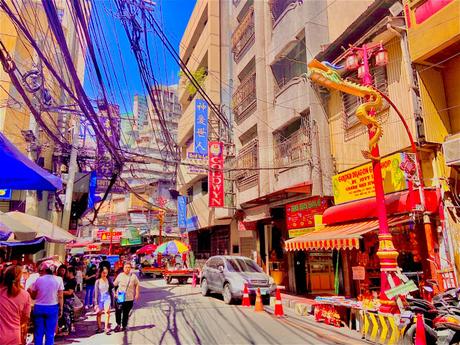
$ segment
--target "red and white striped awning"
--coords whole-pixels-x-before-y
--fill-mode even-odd
[[[349,249],[355,248],[359,249],[359,240],[363,234],[378,229],[379,225],[377,219],[338,225],[326,226],[316,231],[285,241],[286,250],[290,251],[303,250],[314,250]],[[409,222],[410,218],[406,215],[401,215],[388,218],[389,227]]]

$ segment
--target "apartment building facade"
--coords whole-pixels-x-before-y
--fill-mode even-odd
[[[61,173],[61,164],[68,161],[71,152],[63,152],[44,131],[40,130],[34,118],[11,82],[7,73],[1,68],[0,73],[0,131],[6,135],[11,142],[23,152],[28,154],[30,158],[48,170],[57,173]],[[27,93],[30,97],[41,102],[54,102],[54,104],[66,104],[67,100],[63,100],[62,89],[46,68],[41,68],[40,62],[37,55],[22,32],[17,31],[12,22],[4,11],[0,9],[0,38],[22,74],[32,73],[41,74],[44,81],[42,86],[38,91]],[[46,14],[41,2],[32,0],[17,2],[13,7],[13,1],[7,1],[8,5],[22,17],[30,19],[27,25],[31,30],[31,34],[45,55],[57,69],[62,62],[59,50],[52,34],[46,32]],[[1,211],[17,210],[24,211],[45,218],[52,218],[58,222],[58,215],[52,212],[54,203],[52,194],[44,192],[39,202],[33,191],[13,191],[11,200],[0,202]],[[79,78],[83,83],[85,66],[83,49],[78,41],[77,35],[68,4],[64,1],[56,1],[56,5],[65,34],[67,44]],[[72,116],[68,113],[50,110],[43,120],[51,128],[55,128],[58,136],[63,135],[71,139]],[[62,72],[62,78],[67,81],[68,75]],[[41,92],[46,92],[46,97],[40,96]]]
[[[232,29],[233,81],[235,89],[233,95],[234,137],[237,152],[234,178],[239,222],[239,246],[241,255],[252,256],[275,279],[276,283],[284,285],[291,291],[303,292],[302,282],[305,278],[305,261],[284,250],[284,242],[291,237],[311,230],[314,224],[300,223],[289,229],[287,211],[292,205],[307,204],[314,200],[320,200],[321,208],[328,204],[331,193],[332,160],[330,154],[327,122],[306,77],[307,63],[321,49],[321,45],[328,42],[327,13],[327,1],[233,1]]]
[[[207,157],[202,155],[196,155],[194,144],[194,126],[197,101],[203,100],[203,96],[193,87],[185,75],[181,74],[178,91],[179,100],[182,110],[182,115],[179,121],[178,132],[178,142],[181,152],[181,159],[184,164],[179,165],[177,176],[177,189],[180,195],[187,197],[187,217],[195,219],[195,229],[188,232],[189,240],[193,251],[198,259],[205,259],[211,255],[237,253],[238,249],[233,244],[232,240],[236,231],[236,222],[232,219],[233,215],[232,205],[228,202],[221,208],[209,208]],[[180,44],[179,52],[182,60],[214,104],[228,114],[229,102],[230,88],[228,53],[230,33],[229,28],[229,12],[231,3],[226,1],[199,0],[196,4]],[[223,130],[228,132],[228,128],[223,128],[215,113],[208,104],[208,141],[229,142],[222,135]],[[206,153],[208,148],[203,148]]]
[[[404,10],[407,28],[408,47],[418,83],[421,108],[419,126],[422,136],[424,147],[429,148],[427,155],[427,163],[434,167],[434,173],[431,177],[433,182],[439,189],[442,195],[441,224],[442,238],[450,238],[451,247],[446,250],[451,253],[440,260],[444,268],[456,266],[457,277],[460,276],[460,216],[458,211],[460,206],[460,106],[460,95],[457,84],[460,77],[460,57],[458,52],[460,47],[460,1],[437,1],[427,0],[412,1],[406,0],[404,4]]]

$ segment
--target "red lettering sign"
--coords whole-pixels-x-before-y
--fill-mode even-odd
[[[296,229],[314,227],[314,214],[322,214],[327,207],[327,199],[323,199],[319,197],[315,197],[309,199],[296,202],[292,203],[286,205],[286,221],[287,229]]]
[[[208,184],[209,186],[209,207],[224,207],[224,182],[223,167],[224,163],[223,150],[223,142],[209,142],[208,150],[209,164]]]

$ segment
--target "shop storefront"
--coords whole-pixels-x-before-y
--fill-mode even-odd
[[[294,257],[304,256],[307,275],[306,293],[319,294],[326,292],[333,294],[354,297],[363,296],[371,296],[375,292],[380,292],[380,267],[377,251],[379,247],[378,232],[379,227],[375,212],[375,199],[366,199],[328,208],[323,215],[323,222],[327,224],[323,228],[286,241],[286,250],[294,253]],[[427,259],[434,254],[428,252],[426,241],[426,218],[413,212],[408,200],[419,201],[418,194],[410,195],[407,191],[390,194],[386,196],[386,202],[389,226],[395,248],[399,253],[398,264],[403,274],[414,281],[416,285],[423,279],[430,279],[430,265]],[[435,190],[425,190],[426,207],[431,217],[435,220],[439,199]]]
[[[216,255],[229,255],[230,251],[230,226],[217,226],[209,228],[196,230],[188,233],[189,243],[193,252],[194,252],[196,259],[201,260],[206,260],[210,257]]]

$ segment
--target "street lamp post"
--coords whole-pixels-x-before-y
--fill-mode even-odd
[[[379,248],[377,252],[380,261],[381,281],[381,287],[380,296],[381,306],[380,311],[385,312],[396,312],[396,303],[387,298],[385,291],[399,284],[399,278],[394,274],[398,268],[397,260],[398,254],[394,247],[391,234],[389,230],[385,201],[381,166],[380,159],[372,159],[372,163],[376,200],[376,204],[379,226],[379,232],[378,236],[379,242]],[[364,44],[361,48],[355,47],[350,48],[351,53],[357,51],[361,53],[361,65],[358,67],[361,80],[363,85],[368,86],[372,86],[372,77],[369,66],[369,59],[373,54],[376,55],[376,64],[384,66],[387,62],[387,55],[381,44],[379,45],[368,46]],[[372,157],[380,157],[378,144],[375,144],[372,148],[370,153]],[[368,126],[369,139],[372,139],[376,133]],[[369,116],[375,116],[375,109],[371,109]],[[353,55],[349,54],[347,60],[352,62]]]

